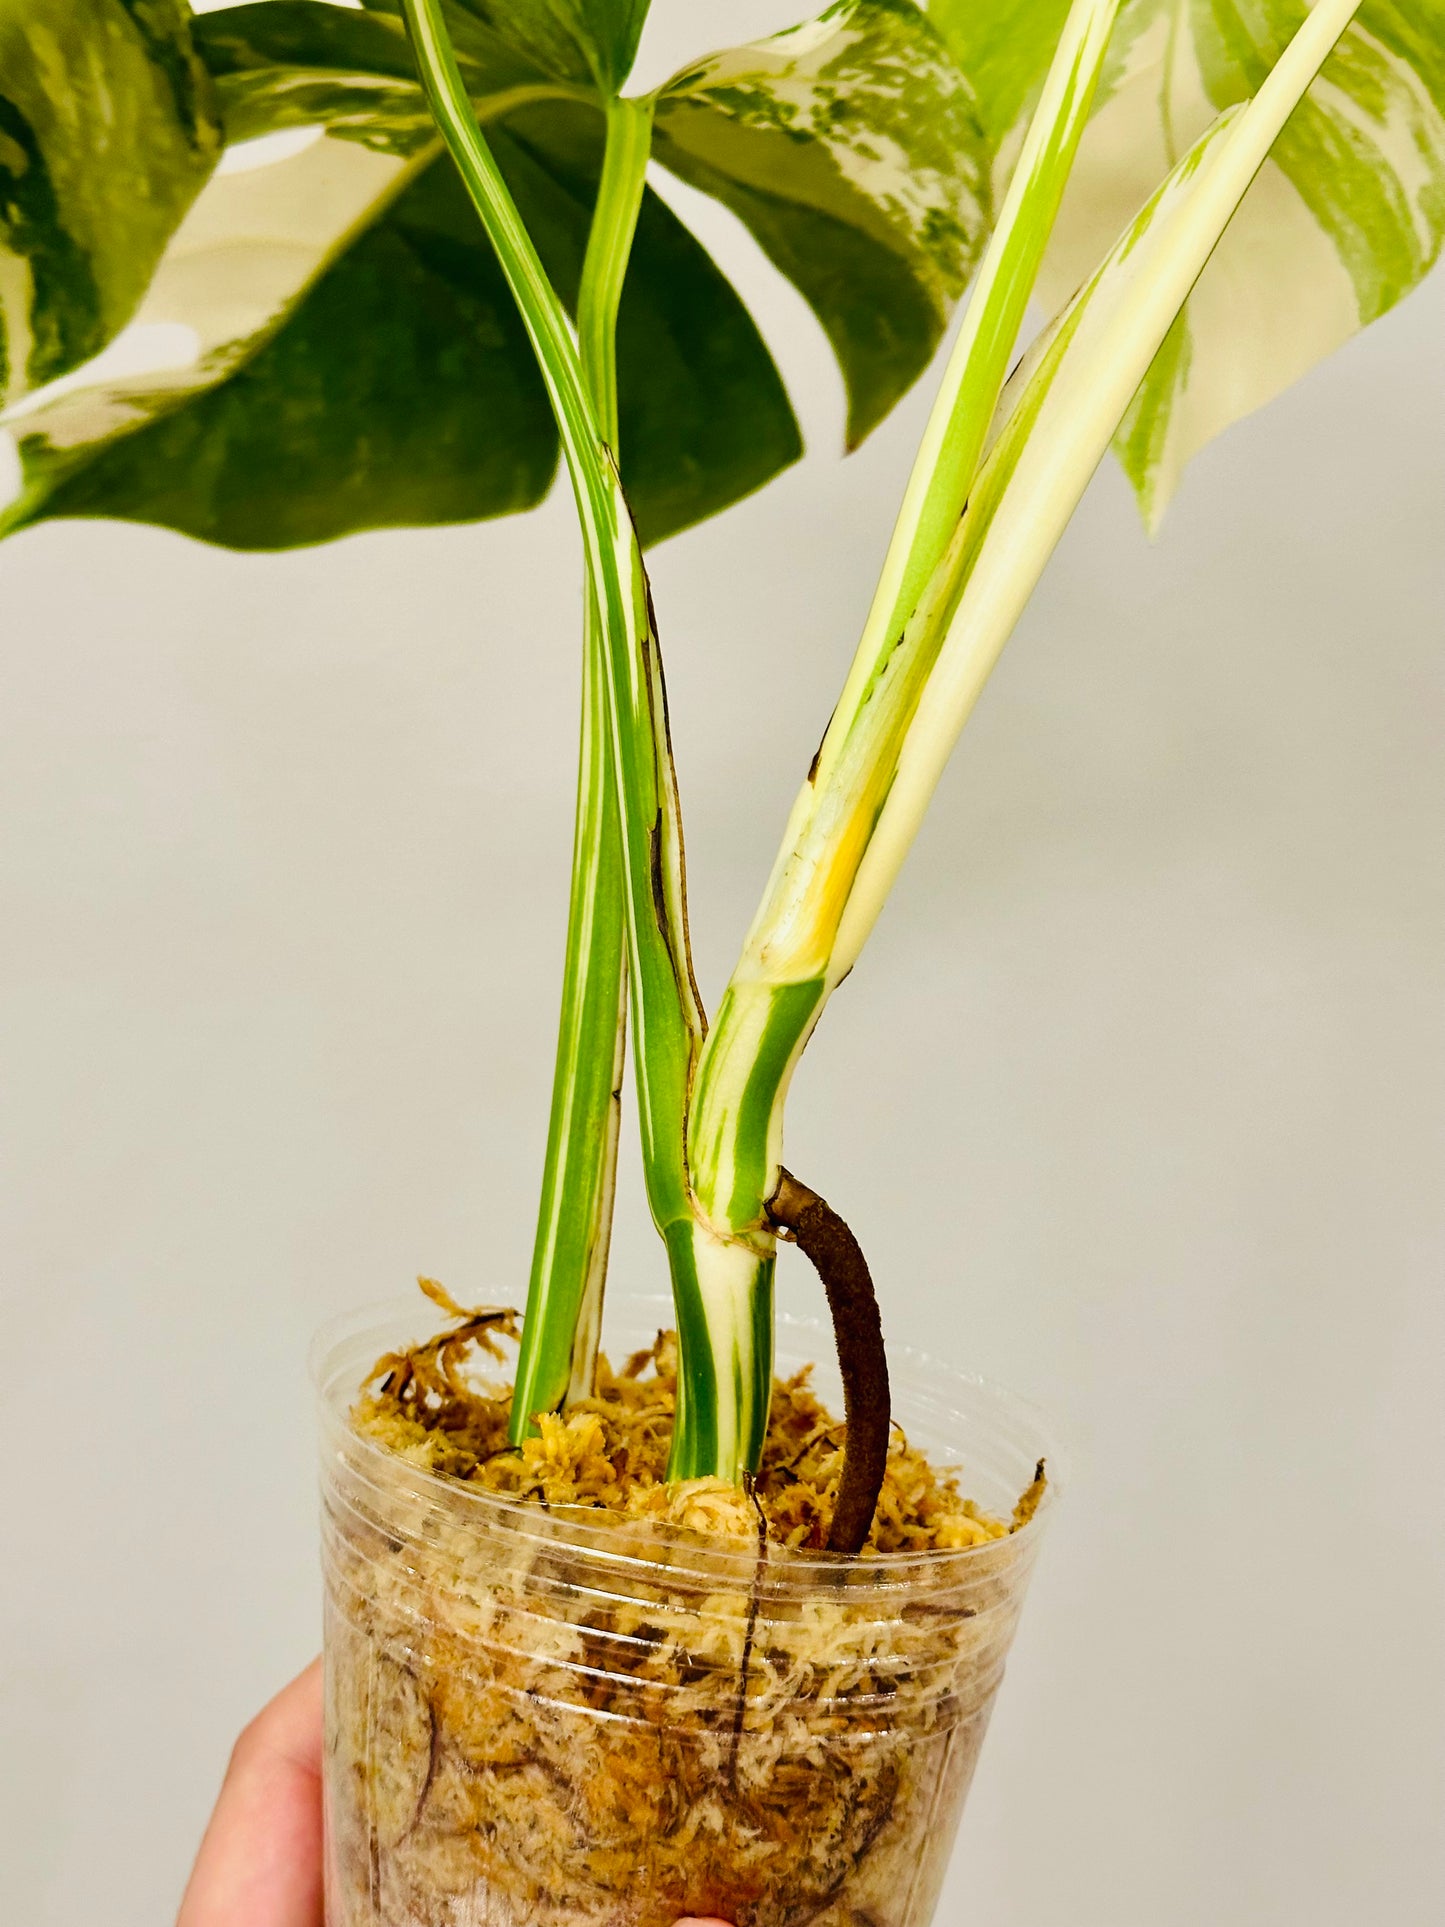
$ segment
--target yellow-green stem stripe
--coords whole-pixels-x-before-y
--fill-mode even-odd
[[[403,0],[405,15],[434,117],[486,228],[526,325],[553,408],[576,501],[607,665],[608,728],[626,883],[626,922],[644,1172],[652,1216],[671,1246],[671,1227],[693,1214],[684,1145],[686,1106],[704,1023],[692,976],[687,934],[680,816],[672,767],[661,665],[640,549],[612,456],[602,435],[565,316],[471,108],[448,34],[441,0]]]
[[[583,683],[577,802],[562,1003],[547,1144],[523,1337],[517,1363],[511,1434],[520,1443],[536,1414],[590,1391],[597,1349],[615,1190],[627,1008],[625,972],[625,899],[615,789],[610,768],[604,637],[595,594],[588,593],[584,620]],[[650,142],[651,104],[614,101],[609,108],[604,162],[577,303],[579,342],[585,380],[603,433],[617,454],[616,321],[644,188]]]

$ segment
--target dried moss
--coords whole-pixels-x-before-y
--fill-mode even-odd
[[[353,1415],[358,1430],[401,1458],[446,1477],[547,1506],[592,1508],[726,1538],[752,1539],[761,1513],[771,1543],[806,1553],[825,1548],[843,1470],[846,1427],[833,1416],[811,1388],[811,1367],[774,1383],[763,1461],[751,1494],[715,1478],[669,1484],[665,1475],[678,1387],[676,1334],[664,1332],[617,1371],[600,1357],[593,1395],[562,1414],[540,1414],[536,1434],[515,1451],[507,1442],[513,1401],[508,1387],[478,1378],[481,1358],[503,1359],[498,1340],[517,1336],[516,1315],[509,1311],[465,1312],[430,1279],[422,1287],[458,1321],[447,1331],[414,1349],[380,1358]],[[895,1424],[882,1489],[866,1549],[878,1553],[956,1550],[999,1539],[1032,1517],[1044,1488],[1044,1466],[1005,1523],[960,1494],[956,1469],[935,1467]]]
[[[334,1927],[668,1927],[682,1915],[716,1916],[751,1927],[925,1927],[933,1908],[1031,1561],[1032,1543],[960,1496],[957,1481],[896,1435],[870,1556],[832,1568],[803,1558],[824,1540],[841,1462],[841,1430],[800,1375],[775,1388],[766,1460],[753,1496],[711,1480],[669,1488],[664,1473],[675,1391],[675,1345],[666,1333],[618,1371],[601,1368],[595,1396],[513,1451],[507,1443],[508,1392],[478,1375],[516,1328],[510,1313],[463,1313],[433,1289],[456,1323],[429,1344],[383,1358],[327,1464],[329,1913]],[[536,1505],[478,1508],[476,1490]],[[1043,1489],[1036,1484],[1019,1504],[1020,1525]],[[578,1519],[606,1526],[579,1545]],[[443,1475],[423,1491],[410,1468]]]

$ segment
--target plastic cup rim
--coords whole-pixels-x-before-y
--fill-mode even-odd
[[[774,1577],[806,1584],[810,1575],[833,1580],[850,1571],[885,1580],[961,1562],[982,1560],[1007,1545],[1021,1555],[1033,1549],[1067,1486],[1069,1465],[1045,1415],[1031,1400],[983,1374],[960,1369],[912,1346],[889,1346],[890,1361],[916,1369],[991,1400],[1012,1418],[1034,1426],[1040,1442],[1039,1457],[1048,1462],[1048,1485],[1033,1518],[1007,1536],[968,1547],[870,1553],[866,1558],[816,1551],[804,1553],[771,1547],[769,1562]],[[378,1466],[393,1479],[399,1469],[440,1501],[474,1508],[479,1519],[532,1538],[545,1536],[537,1527],[547,1520],[549,1543],[574,1546],[579,1554],[602,1557],[621,1566],[650,1565],[606,1543],[617,1530],[616,1520],[594,1524],[575,1514],[539,1513],[538,1508],[502,1494],[454,1480],[398,1458],[347,1427],[347,1452],[359,1463]],[[414,1298],[394,1295],[365,1303],[329,1317],[315,1330],[308,1351],[309,1376],[325,1425],[345,1426],[325,1377],[326,1365],[340,1344],[386,1324],[415,1321],[420,1310]],[[719,1542],[715,1547],[679,1533],[678,1556],[711,1569],[732,1564],[752,1570],[757,1556],[749,1549]],[[780,1311],[777,1331],[820,1336],[829,1351],[833,1337],[820,1320]],[[636,1293],[626,1300],[632,1308],[671,1311],[671,1300],[661,1293]]]

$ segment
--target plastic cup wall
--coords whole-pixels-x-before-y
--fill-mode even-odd
[[[722,1913],[744,1927],[927,1927],[1056,1486],[1027,1528],[979,1548],[849,1561],[695,1538],[511,1501],[416,1469],[354,1433],[346,1415],[377,1356],[431,1335],[426,1311],[363,1313],[322,1333],[314,1358],[320,1403],[327,1668],[328,1927],[668,1927],[683,1912]],[[1051,1444],[1033,1408],[988,1384],[902,1352],[891,1360],[895,1416],[914,1445],[963,1470],[962,1487],[987,1510],[1006,1518]],[[648,1342],[668,1312],[664,1301],[633,1299],[608,1335],[618,1356]],[[831,1354],[826,1332],[786,1321],[779,1331],[779,1370]],[[840,1405],[830,1370],[819,1367],[818,1389]]]

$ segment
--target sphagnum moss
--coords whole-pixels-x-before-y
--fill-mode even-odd
[[[666,1460],[676,1382],[676,1342],[665,1332],[617,1371],[600,1361],[594,1396],[544,1418],[519,1450],[508,1445],[509,1391],[483,1380],[480,1361],[516,1331],[511,1313],[465,1313],[431,1287],[456,1321],[433,1341],[381,1358],[352,1412],[350,1435],[328,1495],[331,1833],[339,1927],[670,1927],[680,1914],[716,1914],[747,1927],[914,1927],[928,1919],[1017,1610],[1020,1558],[1011,1548],[1044,1492],[1042,1467],[1009,1521],[990,1516],[895,1428],[879,1514],[860,1560],[819,1560],[844,1456],[842,1431],[801,1372],[775,1382],[764,1466],[748,1491],[709,1478],[668,1485]],[[417,1473],[443,1502],[417,1506]]]
[[[666,1331],[614,1372],[605,1356],[598,1361],[593,1394],[561,1412],[536,1415],[536,1433],[515,1449],[508,1444],[513,1399],[508,1387],[479,1380],[468,1354],[503,1357],[497,1339],[517,1337],[517,1315],[510,1311],[464,1311],[432,1280],[422,1286],[457,1322],[419,1347],[381,1357],[352,1415],[358,1431],[405,1460],[445,1477],[548,1507],[588,1508],[728,1539],[755,1539],[762,1521],[770,1543],[808,1553],[824,1549],[845,1455],[846,1432],[811,1388],[811,1368],[774,1381],[766,1444],[759,1473],[748,1491],[711,1477],[668,1483],[666,1473],[677,1386],[676,1335]],[[990,1516],[959,1492],[957,1470],[936,1467],[894,1426],[885,1478],[866,1549],[879,1553],[957,1550],[1003,1537],[1032,1516],[1043,1488],[1044,1468],[1020,1499],[1009,1523]]]

